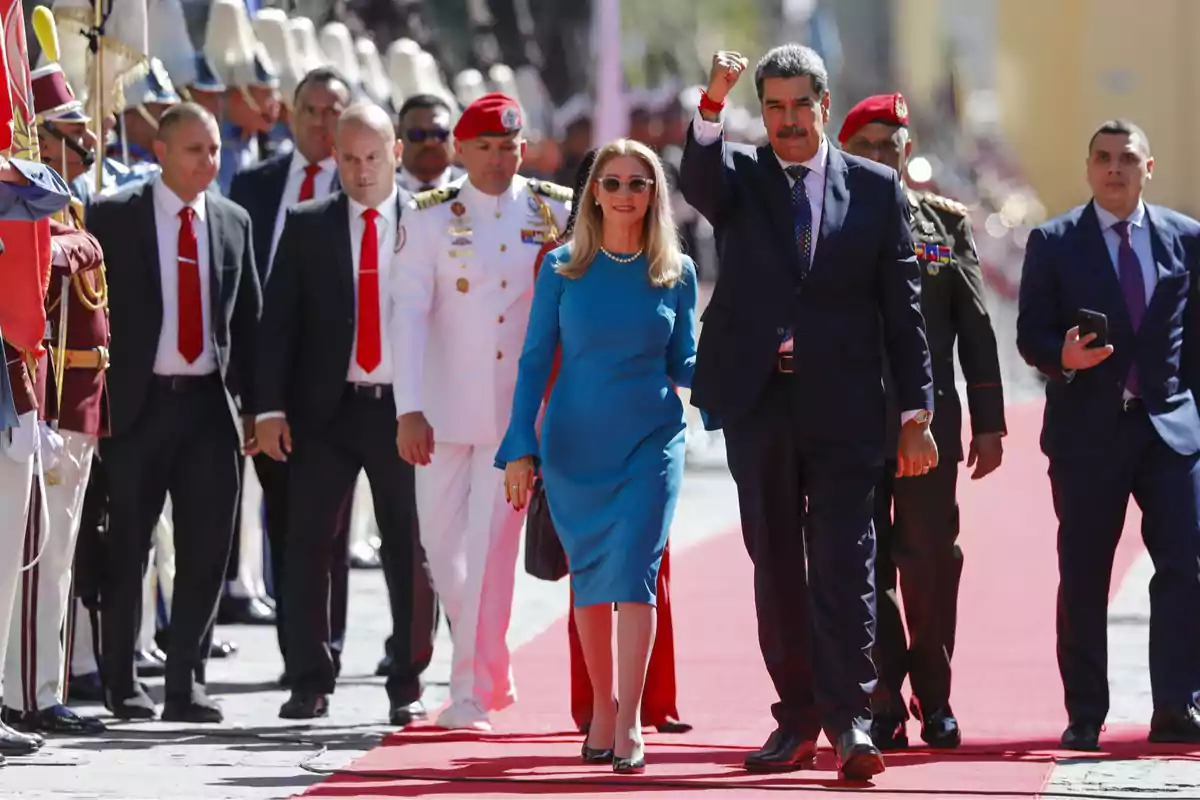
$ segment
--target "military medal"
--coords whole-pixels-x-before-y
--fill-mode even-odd
[[[455,216],[460,217],[467,211],[463,203],[458,201],[455,201],[450,208],[451,211]]]
[[[526,244],[534,244],[539,245],[544,244],[547,239],[547,233],[545,230],[531,229],[522,229],[521,234],[522,242]]]
[[[459,278],[456,282],[456,289],[461,293],[467,293],[469,290],[469,281],[465,278]]]

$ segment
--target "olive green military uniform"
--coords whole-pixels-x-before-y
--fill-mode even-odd
[[[966,207],[947,198],[910,191],[911,227],[922,274],[922,309],[926,322],[935,389],[935,409],[931,428],[939,450],[939,466],[925,476],[895,479],[895,457],[888,463],[876,494],[878,626],[874,656],[880,679],[873,700],[875,718],[907,719],[900,688],[907,673],[915,696],[927,715],[949,706],[950,662],[954,647],[957,597],[963,557],[956,543],[960,527],[956,491],[959,461],[963,460],[962,415],[953,360],[956,340],[961,368],[966,380],[972,435],[1005,432],[1004,404],[996,340],[985,304],[983,280]],[[907,642],[896,593],[898,571],[908,629]],[[895,454],[898,429],[893,430],[889,452]],[[889,416],[899,419],[899,411],[892,403]]]

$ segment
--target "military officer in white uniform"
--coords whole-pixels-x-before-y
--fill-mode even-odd
[[[390,287],[395,307],[391,331],[400,456],[415,465],[420,538],[426,553],[434,586],[449,619],[453,644],[449,706],[437,723],[453,729],[489,730],[488,712],[508,707],[516,698],[506,643],[522,517],[506,503],[502,476],[493,466],[496,449],[506,430],[533,293],[535,258],[542,243],[565,226],[572,192],[562,187],[517,176],[525,146],[520,109],[513,97],[494,93],[479,98],[466,108],[454,130],[455,147],[468,175],[444,187],[417,195],[401,229]]]

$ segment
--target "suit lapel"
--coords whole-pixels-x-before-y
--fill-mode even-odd
[[[154,290],[153,300],[161,312],[162,282],[157,233],[155,206],[151,182],[143,185],[137,200],[139,221],[137,234],[140,239],[140,245],[143,252],[142,262],[147,270]]]
[[[281,160],[274,170],[270,173],[263,199],[268,210],[278,210],[283,204],[285,191],[291,163],[291,156]]]
[[[757,148],[757,160],[761,167],[765,205],[769,216],[776,229],[784,246],[784,251],[790,255],[790,271],[794,273],[799,269],[799,253],[796,240],[794,215],[789,182],[772,148],[767,145]]]
[[[847,164],[840,152],[830,145],[828,149],[828,156],[826,168],[825,188],[819,234],[816,238],[813,265],[814,270],[831,249],[829,245],[844,224],[849,206],[849,194],[846,183]]]
[[[223,229],[225,218],[224,212],[214,200],[216,194],[210,191],[206,193],[207,231],[209,248],[209,278],[211,294],[211,312],[215,321],[223,313],[224,301],[222,290],[223,279],[221,267],[221,247],[224,240]]]
[[[336,232],[334,239],[336,254],[336,280],[343,298],[343,307],[347,309],[349,316],[353,321],[355,308],[354,283],[354,263],[350,229],[349,204],[347,196],[343,193],[339,193],[336,200],[329,206],[328,213],[332,216],[330,229]]]

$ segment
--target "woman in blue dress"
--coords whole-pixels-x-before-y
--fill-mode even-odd
[[[640,708],[656,621],[656,578],[683,476],[685,419],[676,386],[690,386],[696,354],[695,317],[697,286],[694,264],[680,251],[661,162],[647,146],[624,138],[600,149],[583,193],[571,242],[547,255],[538,275],[509,427],[498,452],[496,465],[504,468],[509,501],[518,509],[526,505],[536,466],[540,468],[553,519],[570,566],[576,621],[596,704],[582,753],[588,763],[612,763],[615,772],[641,772],[645,767]],[[563,349],[560,370],[543,419],[540,440],[535,426],[558,346]],[[612,604],[619,604],[617,627],[617,692],[613,695]]]

